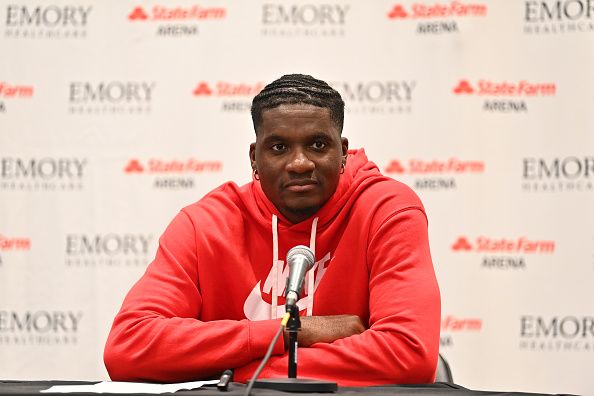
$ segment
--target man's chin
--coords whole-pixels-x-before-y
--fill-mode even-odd
[[[285,215],[288,219],[293,220],[302,221],[316,214],[320,207],[321,206],[315,205],[296,205],[290,206],[285,208]]]

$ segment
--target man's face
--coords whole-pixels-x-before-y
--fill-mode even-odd
[[[256,143],[250,144],[250,158],[253,169],[257,170],[263,191],[279,211],[291,222],[297,223],[313,215],[332,195],[337,187],[341,171],[341,165],[346,159],[348,144],[347,138],[341,138],[339,129],[331,119],[329,109],[306,104],[293,104],[279,106],[262,112],[262,121],[257,130]]]

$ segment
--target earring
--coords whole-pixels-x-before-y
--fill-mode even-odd
[[[341,163],[341,169],[340,174],[343,174],[345,171],[345,163],[343,163],[345,162]]]
[[[253,176],[256,180],[260,180],[259,176],[258,178],[258,173],[257,169],[253,169]]]

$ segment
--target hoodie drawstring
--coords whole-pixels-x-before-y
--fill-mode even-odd
[[[315,266],[315,262],[314,265],[309,271],[307,281],[307,291],[310,296],[307,307],[306,316],[313,316],[314,286],[315,277],[314,279]],[[315,246],[318,218],[319,217],[315,217],[312,223],[312,228],[310,238],[310,248],[313,252],[314,256],[314,262],[316,255],[316,244]]]
[[[271,227],[272,229],[273,248],[272,271],[272,290],[271,313],[271,319],[277,319],[278,293],[278,220],[277,216],[273,214]],[[314,274],[316,267],[315,263],[308,273],[306,289],[308,294],[308,302],[306,314],[308,316],[312,316],[313,314],[314,286],[315,280]],[[312,226],[310,238],[310,248],[313,252],[315,259],[316,253],[316,245],[315,247],[317,229],[318,217],[315,217],[312,223]]]
[[[277,318],[278,291],[278,286],[277,288],[278,280],[278,267],[277,263],[278,259],[278,220],[277,216],[273,214],[272,217],[272,231],[273,245],[272,274],[273,278],[272,287],[271,315],[272,320]]]

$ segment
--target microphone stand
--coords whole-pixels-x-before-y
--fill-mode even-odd
[[[286,327],[287,332],[289,333],[288,352],[288,378],[266,378],[257,380],[254,384],[254,387],[272,389],[288,392],[305,392],[328,393],[337,391],[337,384],[333,382],[311,379],[297,378],[297,357],[298,345],[297,334],[301,327],[301,323],[297,304],[287,306],[287,310],[291,315]]]
[[[288,378],[297,378],[297,352],[298,348],[297,333],[301,328],[301,324],[298,310],[296,304],[289,307],[287,307],[291,315],[286,327],[287,331],[289,334],[288,351],[289,349],[288,362]]]

